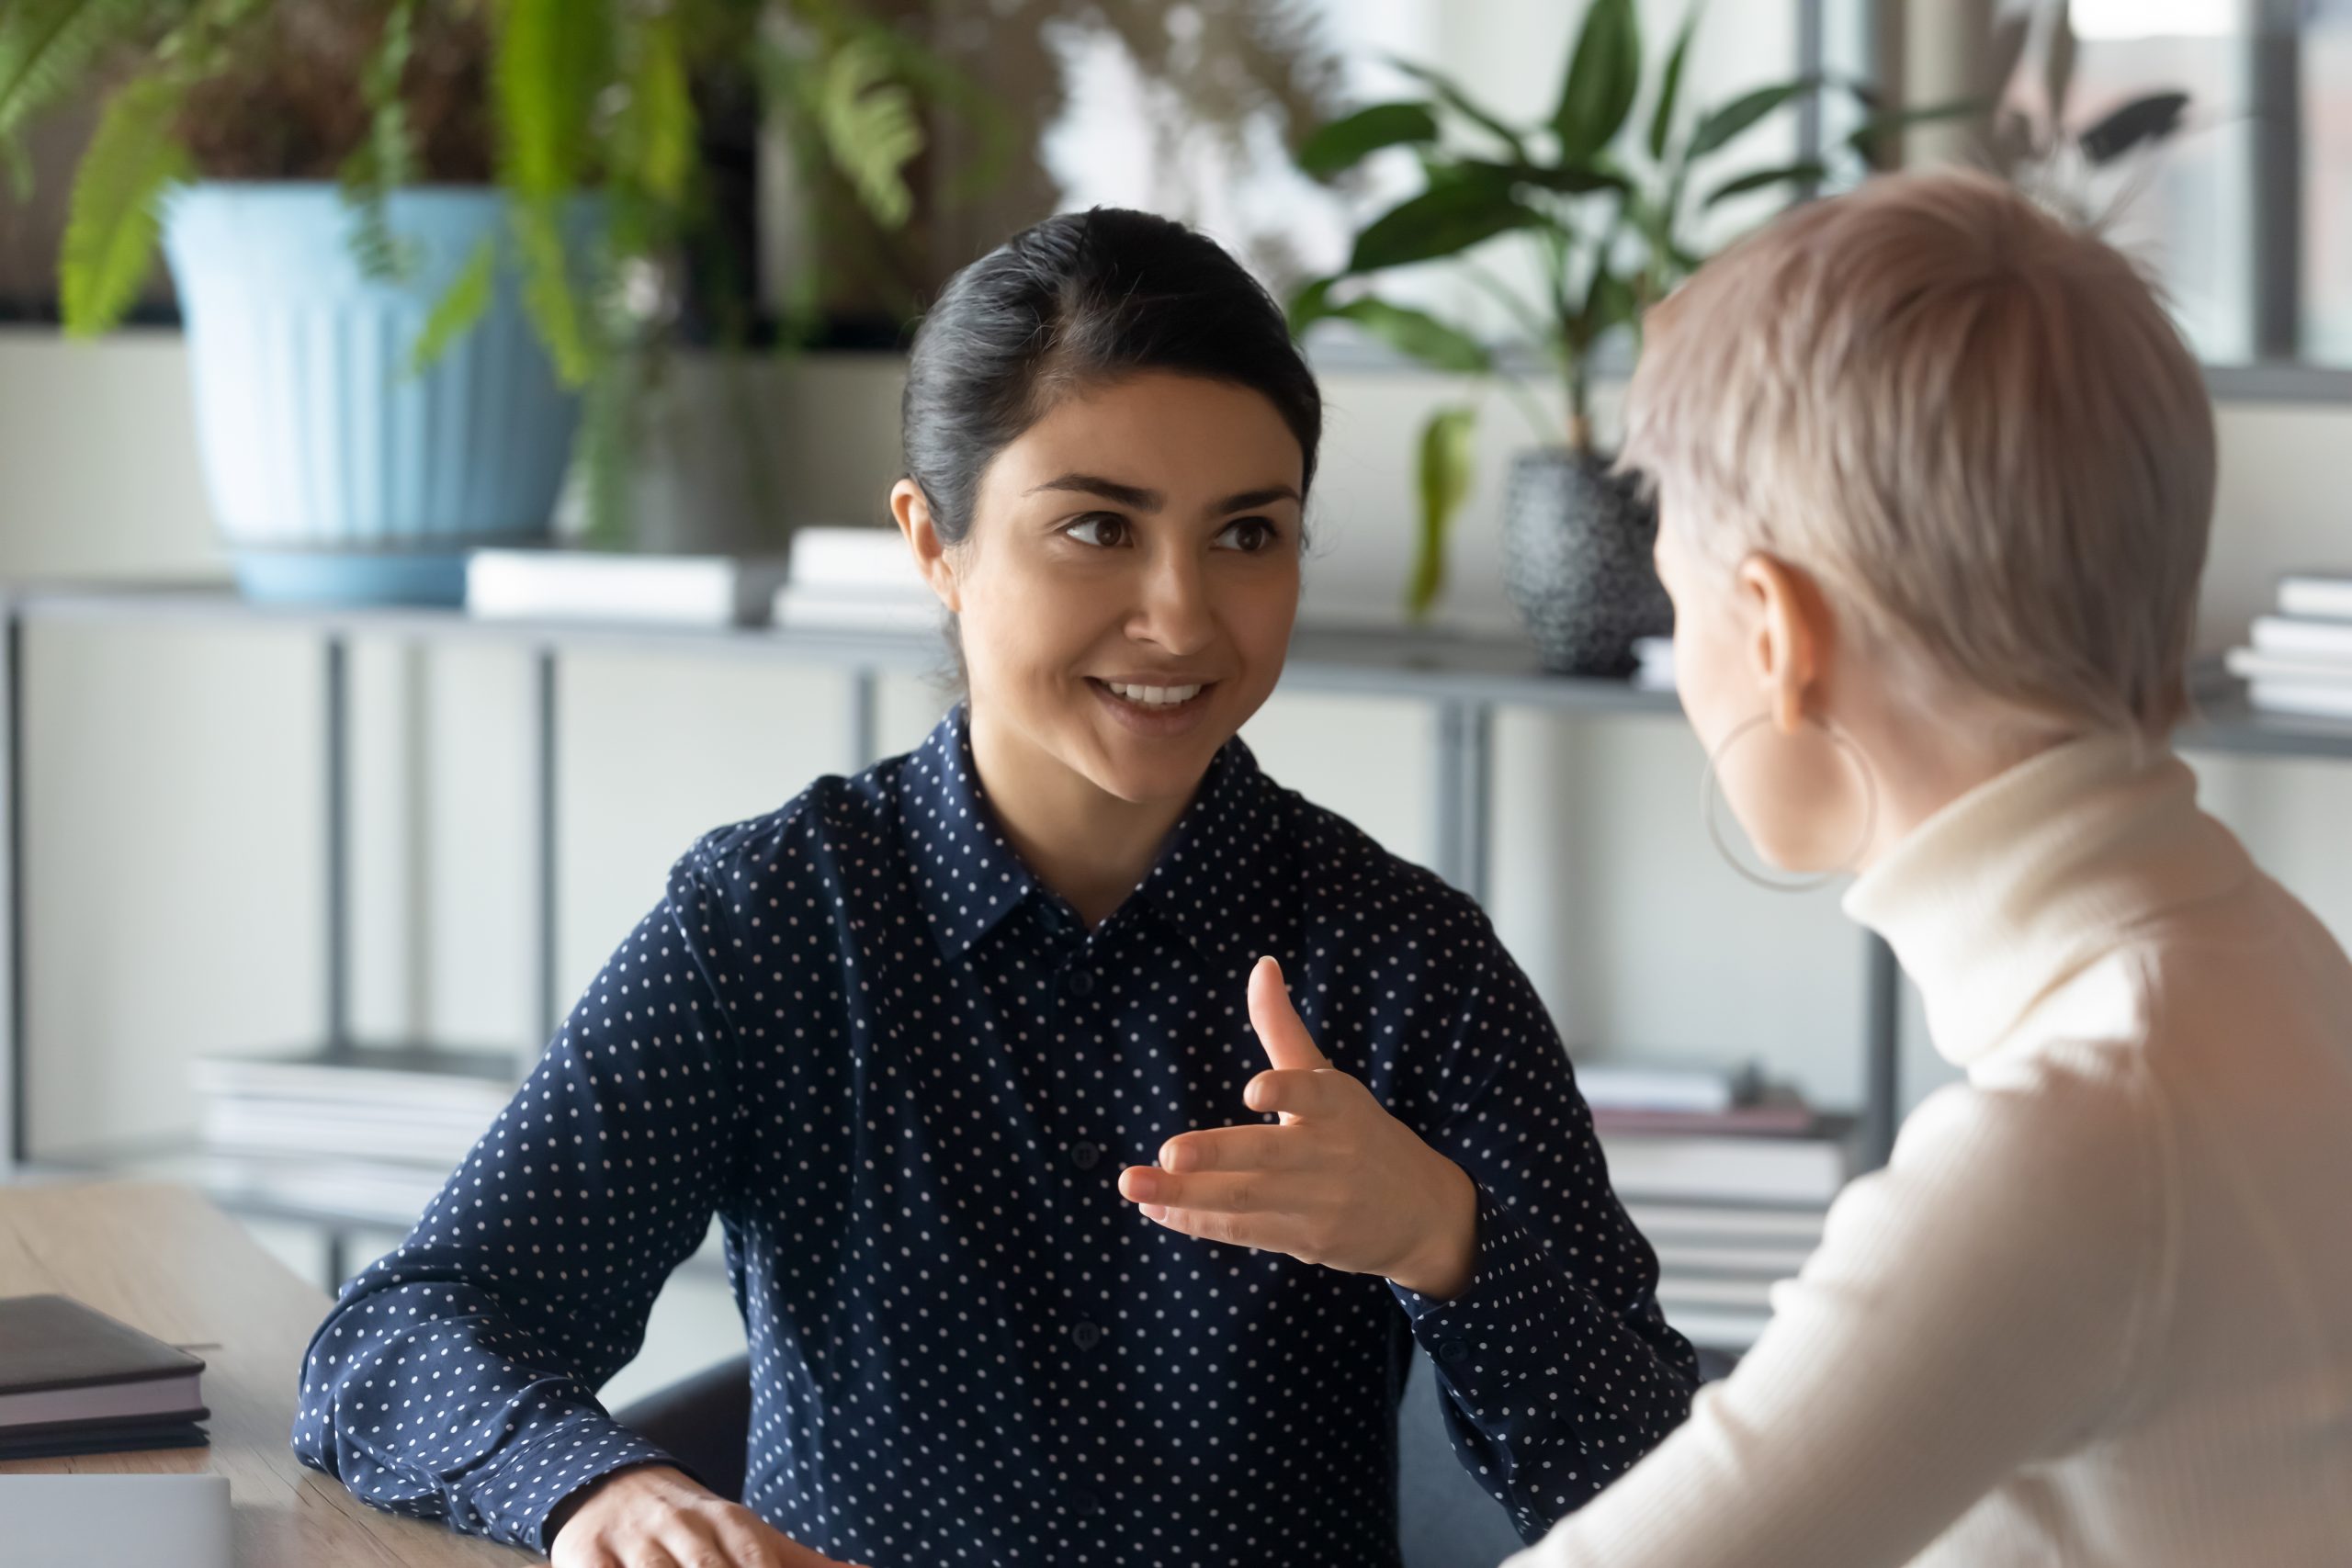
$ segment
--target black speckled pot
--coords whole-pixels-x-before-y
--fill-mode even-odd
[[[1623,678],[1635,667],[1634,640],[1671,630],[1672,609],[1651,560],[1657,525],[1656,510],[1638,497],[1633,479],[1611,477],[1606,457],[1555,446],[1521,452],[1513,461],[1503,508],[1505,586],[1532,634],[1546,667],[1560,673]]]

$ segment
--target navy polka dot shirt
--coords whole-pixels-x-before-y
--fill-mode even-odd
[[[680,1462],[614,1421],[595,1391],[637,1353],[658,1291],[718,1216],[753,1367],[745,1503],[786,1534],[833,1557],[895,1568],[949,1563],[1395,1563],[1396,1408],[1415,1340],[1433,1358],[1456,1452],[1531,1540],[1635,1461],[1688,1414],[1695,1358],[1657,1308],[1655,1258],[1614,1197],[1567,1059],[1531,986],[1468,898],[1265,776],[1238,738],[1226,745],[1135,894],[1092,931],[1029,873],[992,824],[958,705],[921,748],[852,778],[824,777],[780,810],[705,834],[672,868],[666,895],[610,957],[528,1077],[400,1245],[350,1280],[305,1351],[293,1449],[369,1504],[544,1551],[548,1514],[593,1478],[635,1462]],[[1477,1184],[1478,1262],[1455,1300],[1164,1230],[1116,1195],[1115,1176],[1180,1131],[1251,1121],[1241,1089],[1268,1063],[1246,1017],[1246,976],[1260,953],[1275,954],[1320,1049]]]

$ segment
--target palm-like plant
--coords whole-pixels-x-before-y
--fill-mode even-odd
[[[1637,331],[1640,312],[1700,263],[1693,225],[1723,201],[1770,187],[1806,188],[1833,173],[1820,159],[1724,172],[1717,165],[1752,129],[1826,85],[1813,77],[1764,85],[1694,115],[1684,114],[1683,78],[1702,5],[1694,3],[1664,57],[1635,161],[1619,152],[1644,84],[1644,53],[1634,0],[1590,0],[1552,116],[1540,125],[1510,124],[1436,72],[1401,61],[1396,63],[1430,91],[1426,98],[1375,104],[1321,128],[1296,154],[1302,168],[1319,177],[1338,176],[1380,149],[1408,146],[1419,156],[1425,188],[1364,227],[1342,272],[1305,285],[1290,303],[1295,331],[1326,318],[1345,318],[1406,355],[1438,367],[1497,380],[1523,409],[1540,441],[1594,455],[1589,400],[1598,355],[1614,333]],[[1520,374],[1468,330],[1374,293],[1362,281],[1396,267],[1446,259],[1500,303],[1563,382],[1568,416],[1563,432],[1541,410]],[[1437,409],[1421,434],[1419,468],[1422,528],[1406,607],[1418,620],[1442,590],[1445,536],[1469,486],[1476,404],[1457,401]],[[1464,253],[1510,232],[1526,236],[1535,254],[1541,297],[1530,299]],[[1858,159],[1886,122],[1873,119],[1847,144]],[[1465,151],[1447,131],[1461,131],[1476,151]]]
[[[432,308],[410,362],[425,367],[485,312],[501,266],[518,270],[526,305],[563,383],[588,391],[584,436],[594,534],[617,532],[624,419],[644,366],[637,352],[677,304],[665,279],[718,218],[697,145],[697,88],[715,81],[740,84],[781,120],[805,162],[843,183],[874,224],[902,225],[913,203],[903,173],[924,144],[917,94],[969,101],[933,58],[848,0],[11,0],[0,13],[0,152],[25,179],[20,138],[34,117],[102,73],[120,74],[77,172],[58,269],[65,330],[80,336],[104,332],[120,321],[152,266],[159,240],[159,200],[172,186],[202,175],[209,121],[268,116],[252,96],[277,87],[345,101],[324,127],[243,126],[277,152],[295,143],[311,163],[327,159],[355,211],[354,252],[370,276],[398,279],[409,263],[386,215],[390,192],[422,181],[487,176],[510,197],[511,224],[482,243]],[[304,13],[362,38],[345,84],[246,81]],[[484,168],[457,171],[420,136],[419,100],[431,96],[442,110],[479,119],[491,146],[470,150]],[[602,240],[592,258],[567,254],[561,214],[584,191],[604,203]]]

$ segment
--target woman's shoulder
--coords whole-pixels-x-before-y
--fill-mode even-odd
[[[1427,866],[1389,849],[1350,818],[1269,779],[1267,783],[1274,800],[1275,829],[1287,847],[1295,885],[1305,896],[1301,904],[1311,920],[1417,931],[1422,937],[1487,946],[1497,942],[1491,921],[1476,900]]]
[[[712,827],[696,837],[673,865],[673,884],[681,876],[699,877],[714,888],[823,875],[847,860],[867,861],[876,850],[897,845],[899,832],[899,778],[909,757],[888,757],[855,775],[821,774],[786,802],[763,813]]]
[[[2052,1034],[2015,1044],[1973,1065],[1967,1077],[1929,1093],[1904,1121],[1890,1165],[1921,1190],[1942,1194],[1945,1224],[1960,1212],[1978,1213],[2004,1227],[2029,1224],[2080,1241],[2154,1236],[2163,1227],[2176,1183],[2174,1150],[2178,1138],[2172,1107],[2140,1039],[2086,1032]]]

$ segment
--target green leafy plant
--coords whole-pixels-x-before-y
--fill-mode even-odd
[[[1363,227],[1341,272],[1306,283],[1289,304],[1295,332],[1328,318],[1345,319],[1415,360],[1502,386],[1524,412],[1539,440],[1594,457],[1590,399],[1598,354],[1614,334],[1638,333],[1640,312],[1701,263],[1693,225],[1722,203],[1759,189],[1806,190],[1835,173],[1823,159],[1727,170],[1720,165],[1751,130],[1829,85],[1813,77],[1764,85],[1697,113],[1686,112],[1682,82],[1703,4],[1693,4],[1663,59],[1644,125],[1632,124],[1644,85],[1644,52],[1634,0],[1589,0],[1550,118],[1535,125],[1506,122],[1440,73],[1406,61],[1395,62],[1428,96],[1366,107],[1320,128],[1295,152],[1301,168],[1320,179],[1337,178],[1382,149],[1408,148],[1419,158],[1424,188]],[[1375,293],[1367,280],[1398,267],[1442,261],[1454,266],[1502,306],[1564,388],[1568,418],[1563,431],[1544,412],[1521,372],[1469,330]],[[1454,515],[1467,493],[1476,404],[1448,402],[1432,413],[1419,446],[1420,540],[1406,603],[1415,619],[1425,616],[1443,588],[1445,542]],[[1466,253],[1500,235],[1521,235],[1535,254],[1539,293],[1531,299]],[[1887,130],[1906,120],[1967,111],[1960,105],[1871,117],[1835,152],[1859,165]],[[1874,109],[1868,88],[1846,85]]]
[[[200,177],[336,178],[355,214],[353,253],[369,276],[397,281],[413,265],[388,220],[390,193],[420,181],[490,183],[510,197],[511,223],[484,243],[434,303],[409,361],[413,373],[443,355],[489,308],[502,265],[520,273],[525,304],[563,383],[584,391],[592,536],[623,533],[620,446],[654,346],[679,313],[675,278],[688,255],[710,255],[718,215],[698,147],[700,104],[733,93],[780,123],[795,151],[852,194],[865,220],[885,231],[905,224],[913,207],[906,170],[925,145],[919,92],[969,112],[977,99],[918,44],[847,0],[9,0],[0,10],[0,153],[25,182],[21,137],[36,116],[74,93],[107,85],[105,110],[76,173],[58,266],[65,330],[86,337],[119,322],[154,264],[160,199],[173,185]],[[561,215],[583,193],[602,202],[602,240],[587,261],[568,252]],[[749,308],[720,300],[720,324],[738,336]]]

